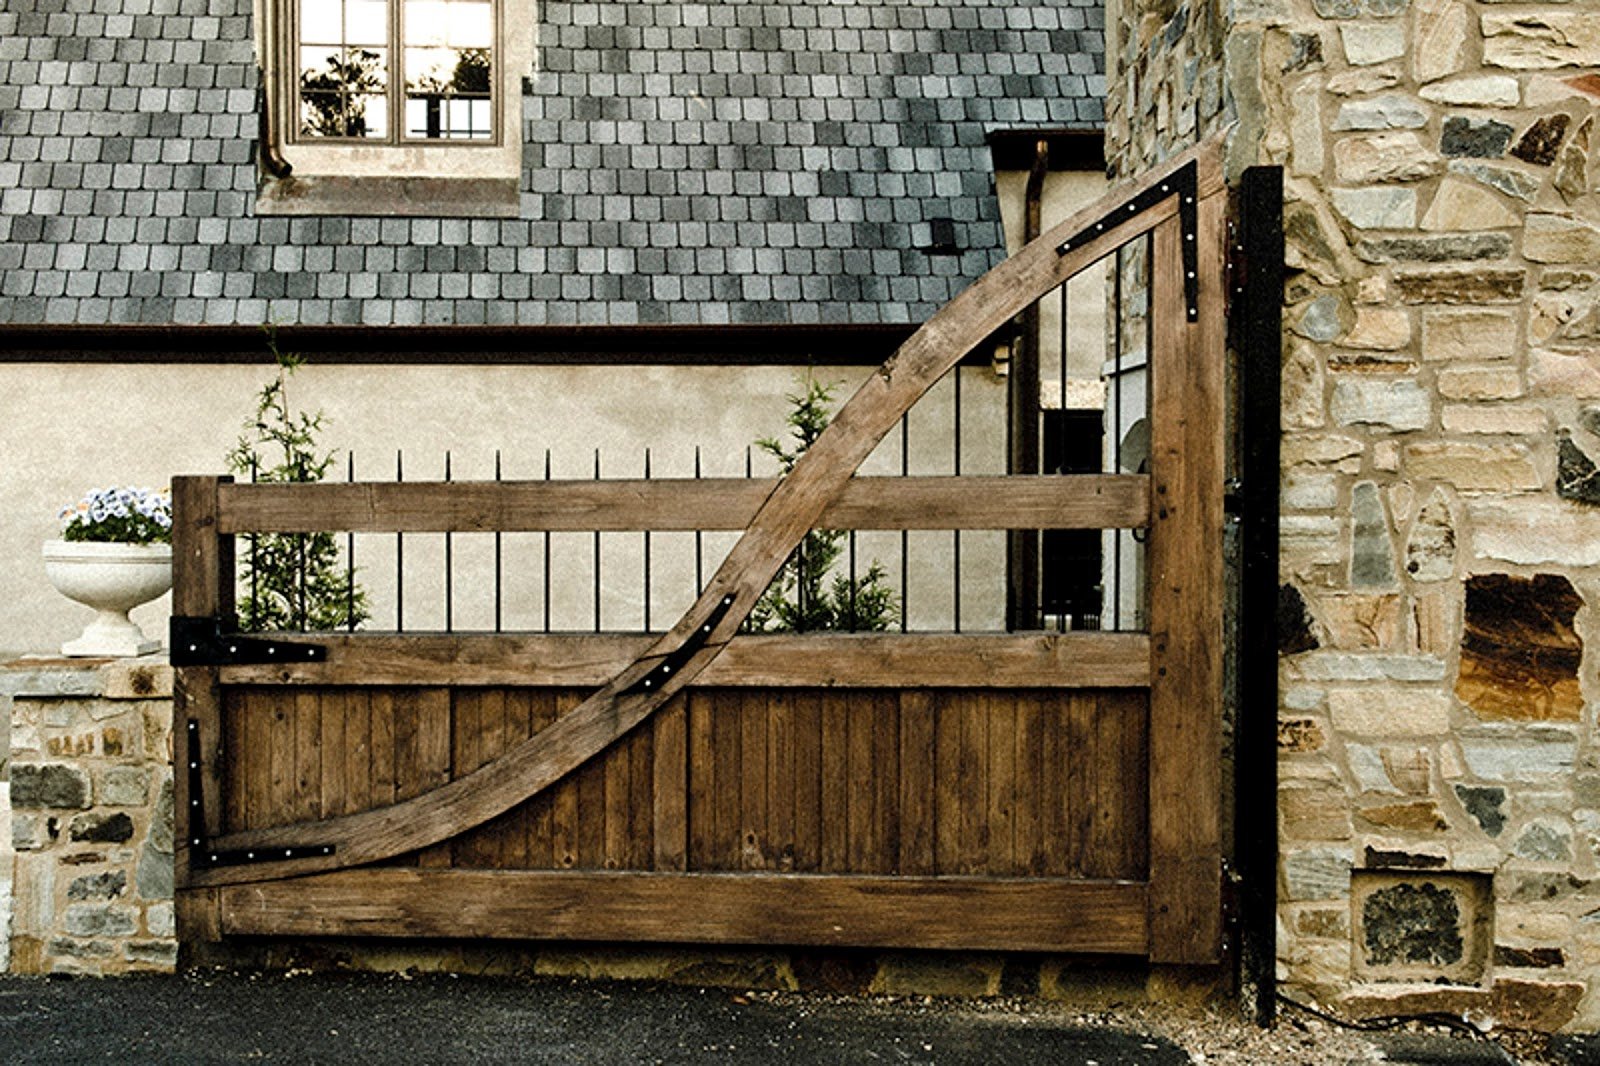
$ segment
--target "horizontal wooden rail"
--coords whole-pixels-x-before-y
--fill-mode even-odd
[[[219,531],[225,534],[252,532],[466,532],[743,530],[779,483],[776,479],[559,480],[555,481],[257,484],[222,484],[219,489]],[[1146,475],[1022,475],[1016,476],[856,477],[822,513],[820,527],[842,529],[1102,529],[1143,527],[1149,520],[1149,483]]]
[[[1029,688],[1136,688],[1149,684],[1150,639],[1146,634],[1072,632],[1017,634],[824,634],[739,636],[691,683],[709,687],[784,687],[921,688],[938,687]],[[406,635],[344,634],[283,635],[324,645],[329,653],[325,662],[222,667],[223,684],[277,684],[405,686],[590,686],[602,683],[646,651],[655,638],[641,635],[540,634]]]
[[[220,932],[227,935],[554,939],[699,943],[745,943],[927,949],[1140,953],[1148,950],[1147,889],[1143,883],[958,877],[506,871],[399,868],[372,868],[188,893],[196,904],[213,903]]]

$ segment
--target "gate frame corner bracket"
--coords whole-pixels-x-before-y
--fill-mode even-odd
[[[326,661],[328,654],[326,646],[309,642],[272,640],[233,632],[237,625],[226,625],[221,617],[172,615],[169,625],[169,660],[174,667],[191,666],[266,665],[281,663]]]

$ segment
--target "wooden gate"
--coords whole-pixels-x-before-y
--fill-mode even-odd
[[[1216,961],[1221,943],[1219,838],[1223,407],[1223,188],[1214,151],[1200,150],[1043,235],[939,312],[852,399],[792,472],[780,481],[654,481],[244,485],[213,477],[176,480],[173,660],[177,676],[180,937],[189,942],[241,935],[503,938],[1108,952],[1188,964]],[[706,530],[710,514],[744,534],[685,618],[666,635],[234,634],[234,536],[263,531]],[[1148,254],[1149,466],[1141,474],[871,479],[852,475],[876,442],[949,367],[1030,303],[1134,241]],[[1144,632],[749,635],[738,626],[808,528],[1140,529],[1150,584]]]

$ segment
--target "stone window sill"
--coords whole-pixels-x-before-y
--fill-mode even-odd
[[[256,206],[259,215],[517,218],[521,209],[518,180],[510,178],[445,178],[297,176],[266,180],[260,188]]]

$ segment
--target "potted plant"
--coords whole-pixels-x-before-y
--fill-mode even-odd
[[[61,652],[69,656],[123,657],[143,655],[160,649],[161,641],[149,639],[129,617],[129,610],[158,597],[171,588],[171,504],[167,492],[121,487],[95,490],[60,512],[61,536],[43,544],[46,577],[61,594],[96,610],[97,614],[80,636],[63,644]]]

